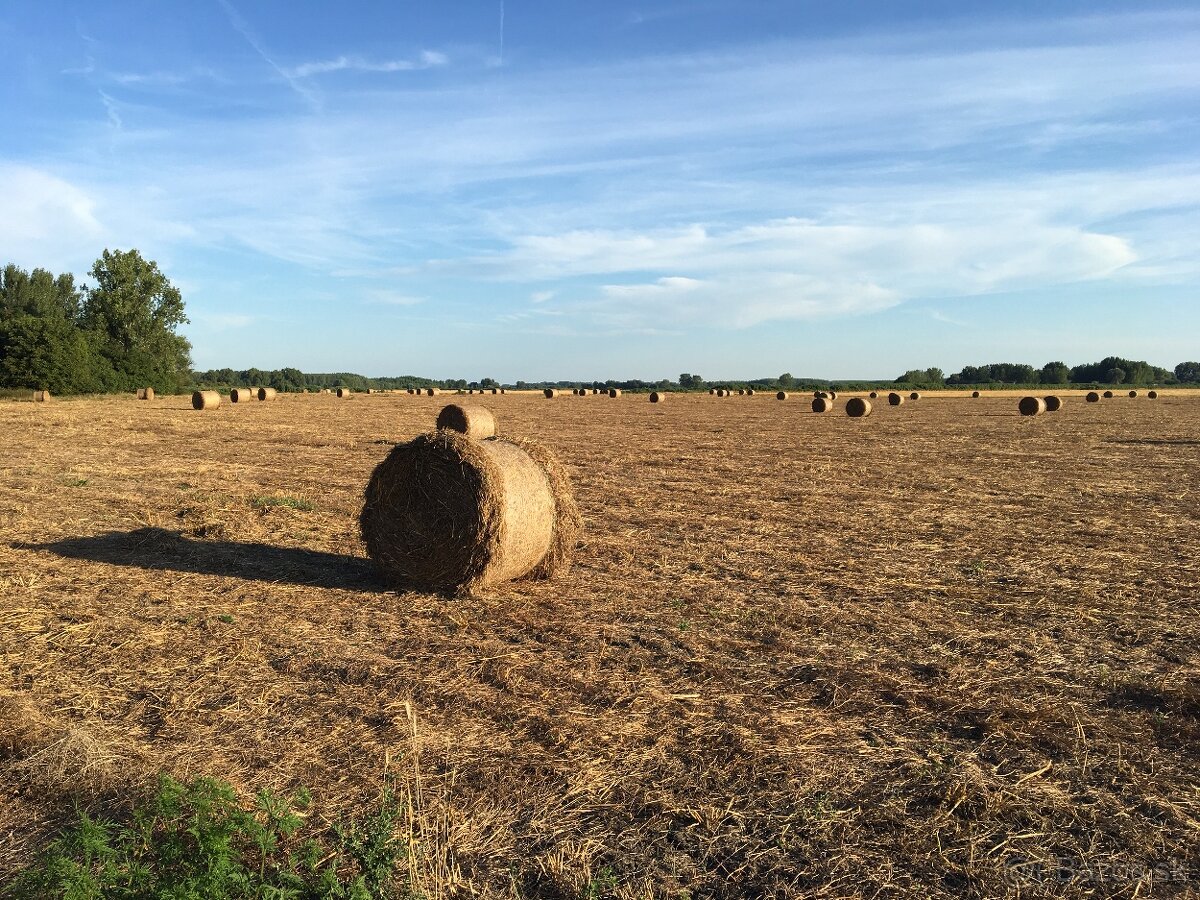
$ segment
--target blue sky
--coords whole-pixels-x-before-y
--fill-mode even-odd
[[[84,273],[103,248],[141,249],[184,291],[196,365],[530,380],[569,378],[800,375],[891,377],[913,367],[1063,359],[1071,365],[1114,353],[1168,365],[1200,356],[1200,8],[1146,3],[776,2],[419,2],[301,3],[200,0],[190,3],[41,0],[0,4],[0,261]]]

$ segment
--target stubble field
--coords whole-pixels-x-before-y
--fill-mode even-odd
[[[1063,411],[1027,420],[1016,415],[1016,395],[932,396],[858,420],[810,413],[807,398],[675,396],[669,399],[487,395],[502,432],[540,440],[559,454],[571,474],[586,528],[573,570],[558,582],[517,582],[467,601],[383,591],[364,557],[355,524],[366,479],[393,443],[429,430],[446,396],[299,396],[196,413],[184,397],[0,403],[0,876],[28,862],[75,802],[116,808],[151,785],[156,772],[223,777],[245,791],[308,785],[317,796],[311,825],[372,803],[386,774],[401,780],[413,802],[413,881],[431,897],[818,897],[1177,896],[1200,885],[1200,398],[1195,391],[1090,404],[1069,391]]]

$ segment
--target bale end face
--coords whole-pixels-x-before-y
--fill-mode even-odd
[[[1139,393],[1135,390],[1130,390],[1128,393],[1128,397],[1131,398],[1137,398]]]
[[[548,388],[544,390],[544,394],[545,398],[550,399],[556,398],[559,394],[559,390]]]
[[[1158,399],[1158,392],[1154,390],[1150,390],[1147,395],[1148,399]]]
[[[904,397],[897,393],[893,392],[888,395],[889,405],[896,406],[902,405],[905,401]]]
[[[1092,391],[1087,394],[1085,398],[1086,402],[1092,403],[1097,402],[1101,399],[1099,393]]]
[[[1114,395],[1113,391],[1108,390],[1103,393],[1103,397],[1106,399],[1113,399]]]
[[[392,586],[463,595],[493,584],[525,577],[548,578],[568,570],[581,524],[568,477],[552,453],[536,444],[495,439],[477,441],[451,431],[440,431],[395,447],[372,473],[359,523],[368,554]]]
[[[971,398],[976,399],[981,397],[979,396],[981,396],[979,391],[973,391],[971,395]]]
[[[869,396],[869,399],[877,399],[878,397],[878,392],[874,391],[871,391],[868,396]]]
[[[921,393],[913,391],[909,395],[909,399],[915,401],[921,399]]]
[[[664,402],[667,396],[666,392],[659,392],[655,391],[650,393],[649,400],[652,403],[659,403]]]
[[[776,392],[776,399],[780,401],[786,401],[788,398],[788,393],[783,391]]]
[[[848,416],[856,418],[870,416],[872,409],[872,405],[868,400],[856,397],[848,400],[846,403],[845,409]]]
[[[494,437],[496,433],[496,424],[494,414],[485,407],[473,404],[450,404],[442,409],[436,421],[436,429],[441,430],[450,430],[478,440]]]
[[[811,405],[813,413],[825,413],[831,411],[833,408],[832,400],[826,397],[817,397],[812,400]]]
[[[1043,398],[1045,406],[1046,412],[1053,412],[1058,411],[1062,408],[1063,402],[1061,398],[1055,395],[1049,395]]]
[[[1046,401],[1039,397],[1026,396],[1020,400],[1018,405],[1019,411],[1022,416],[1035,416],[1046,412]]]

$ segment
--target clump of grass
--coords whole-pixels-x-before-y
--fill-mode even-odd
[[[253,508],[260,510],[265,510],[278,507],[283,507],[306,511],[313,511],[316,507],[310,500],[283,495],[258,495],[250,498],[250,503]]]
[[[135,809],[128,821],[92,817],[83,811],[36,863],[0,889],[0,896],[45,900],[52,898],[201,898],[221,900],[237,898],[337,900],[403,900],[416,897],[399,871],[407,854],[406,843],[395,835],[404,813],[390,786],[385,788],[375,809],[364,817],[345,820],[314,834],[304,835],[311,793],[303,787],[287,797],[263,790],[246,810],[228,782],[203,777],[186,784],[162,775],[155,795]]]

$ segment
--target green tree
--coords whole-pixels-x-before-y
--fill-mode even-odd
[[[1040,371],[1039,377],[1042,384],[1067,384],[1069,380],[1070,370],[1062,361],[1053,361],[1045,364]]]
[[[777,382],[780,388],[787,389],[795,386],[795,377],[790,373],[783,373],[778,377]]]
[[[1174,369],[1174,373],[1177,380],[1182,383],[1196,383],[1200,382],[1200,362],[1190,361],[1179,363]]]
[[[1125,382],[1127,372],[1119,367],[1115,367],[1108,370],[1106,374],[1106,381],[1111,384],[1121,384]]]
[[[159,269],[155,262],[143,259],[137,249],[126,252],[105,250],[90,272],[97,285],[88,290],[80,315],[82,326],[96,336],[98,351],[111,365],[115,373],[114,390],[129,390],[149,384],[161,392],[174,392],[186,385],[190,377],[190,343],[177,332],[178,327],[188,322],[181,294]]]

